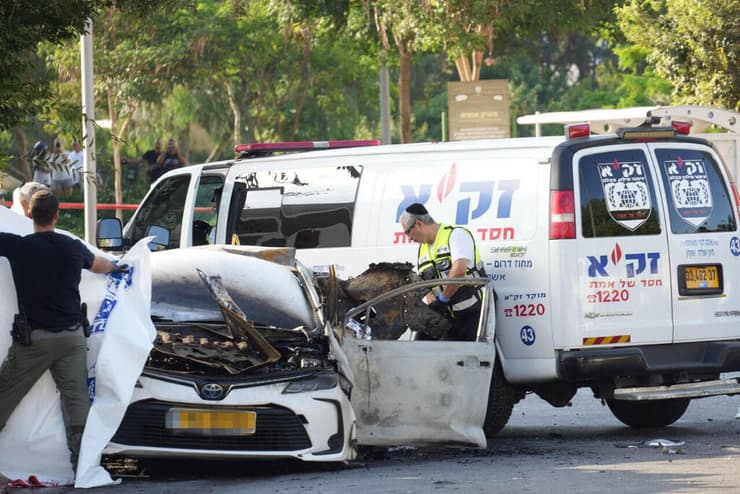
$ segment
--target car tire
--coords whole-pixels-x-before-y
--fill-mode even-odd
[[[640,428],[661,427],[670,425],[677,421],[685,412],[691,400],[687,398],[681,399],[673,399],[642,401],[634,401],[607,399],[606,402],[613,415],[624,424],[634,428]]]
[[[516,399],[516,391],[505,379],[499,360],[497,359],[494,366],[488,398],[487,411],[483,427],[485,435],[489,438],[494,436],[504,428],[510,418]]]

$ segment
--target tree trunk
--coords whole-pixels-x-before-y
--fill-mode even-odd
[[[472,81],[476,81],[480,80],[480,73],[484,55],[483,51],[479,50],[474,50],[472,56],[473,62],[473,66],[471,78]]]
[[[401,143],[407,143],[413,142],[413,137],[411,117],[411,71],[412,55],[408,50],[400,49],[400,56],[399,93],[399,113],[401,132]]]
[[[25,134],[22,128],[16,125],[13,130],[16,140],[22,175],[25,181],[30,181],[32,178],[32,173],[30,164],[28,160],[28,155],[26,151],[27,147],[27,143]]]
[[[231,108],[233,116],[233,128],[234,146],[235,146],[241,143],[241,111],[235,96],[233,86],[230,80],[225,83],[229,104]]]
[[[311,85],[311,66],[312,44],[312,37],[309,28],[303,28],[303,68],[302,79],[297,90],[297,98],[296,109],[293,120],[293,128],[291,134],[291,139],[295,139],[301,128],[301,119],[307,96],[308,91]]]
[[[107,91],[109,115],[111,126],[111,134],[113,149],[114,171],[114,195],[116,204],[123,204],[122,193],[122,176],[121,163],[120,144],[121,134],[117,131],[118,123],[118,114],[117,101],[110,84]],[[115,215],[123,223],[123,210],[117,209]]]
[[[466,82],[471,80],[471,73],[469,64],[467,58],[464,56],[459,56],[455,61],[456,67],[460,81]]]
[[[179,133],[177,138],[178,146],[185,159],[186,163],[190,164],[189,150],[190,129],[191,125],[189,121],[183,130]]]
[[[474,50],[471,56],[473,63],[472,68],[467,56],[461,56],[455,60],[456,67],[460,81],[467,82],[480,80],[480,72],[484,56],[484,52],[479,50]]]

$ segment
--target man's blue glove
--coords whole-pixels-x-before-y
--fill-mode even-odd
[[[449,302],[449,298],[444,295],[444,293],[441,293],[438,298],[439,301],[445,304],[448,304]]]

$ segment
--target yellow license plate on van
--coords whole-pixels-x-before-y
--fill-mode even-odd
[[[690,266],[686,266],[686,287],[689,289],[696,289],[719,288],[720,286],[717,266],[711,265],[713,266],[702,266],[704,267]]]
[[[170,408],[166,415],[166,428],[175,432],[202,435],[217,435],[221,436],[248,435],[254,434],[256,430],[256,412],[240,410],[223,410],[176,408]]]
[[[678,267],[679,289],[679,294],[684,296],[697,295],[714,295],[723,293],[723,276],[721,264],[706,264],[704,265],[681,265]]]

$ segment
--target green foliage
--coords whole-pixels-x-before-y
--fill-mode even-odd
[[[707,0],[699,2],[692,0],[630,0],[617,9],[619,24],[627,39],[649,53],[648,61],[654,62],[657,73],[669,80],[673,85],[677,102],[723,107],[740,111],[740,27],[740,3],[736,0]]]
[[[81,132],[79,36],[85,16],[93,16],[97,119],[115,119],[123,157],[138,158],[159,138],[177,137],[190,162],[231,158],[234,140],[249,141],[373,138],[379,136],[378,69],[385,62],[391,69],[391,95],[400,96],[400,55],[413,54],[409,83],[414,140],[441,140],[441,113],[447,109],[446,83],[457,78],[453,61],[474,51],[493,51],[494,65],[482,67],[481,78],[505,78],[510,81],[512,119],[532,112],[670,104],[678,101],[738,108],[738,0],[625,0],[617,24],[612,12],[616,1],[506,0],[165,0],[51,0],[42,4],[9,0],[0,5],[3,27],[0,60],[0,155],[15,155],[0,162],[0,167],[19,177],[24,174],[19,160],[37,140],[60,136],[68,149]],[[108,130],[97,129],[97,166],[104,180],[98,201],[113,202],[113,138]],[[124,184],[123,202],[139,202],[149,184],[141,168],[137,182]],[[514,128],[514,135],[528,135],[533,127]],[[561,134],[561,125],[544,131]],[[392,111],[398,113],[402,105],[396,100]]]
[[[38,78],[39,61],[34,52],[37,44],[42,41],[59,43],[83,32],[85,19],[93,12],[94,2],[90,0],[51,0],[43,2],[28,2],[24,0],[4,0],[0,5],[0,129],[6,129],[20,122],[40,109],[44,100],[50,95],[47,78]]]
[[[101,10],[115,3],[118,8],[140,17],[158,3],[154,0],[119,0],[115,2],[111,0],[46,0],[42,2],[22,0],[3,0],[0,4],[0,130],[5,129],[24,121],[42,109],[52,94],[49,87],[49,78],[38,76],[39,70],[43,70],[43,61],[36,56],[37,44],[44,42],[56,45],[75,39],[85,32],[85,22]]]

